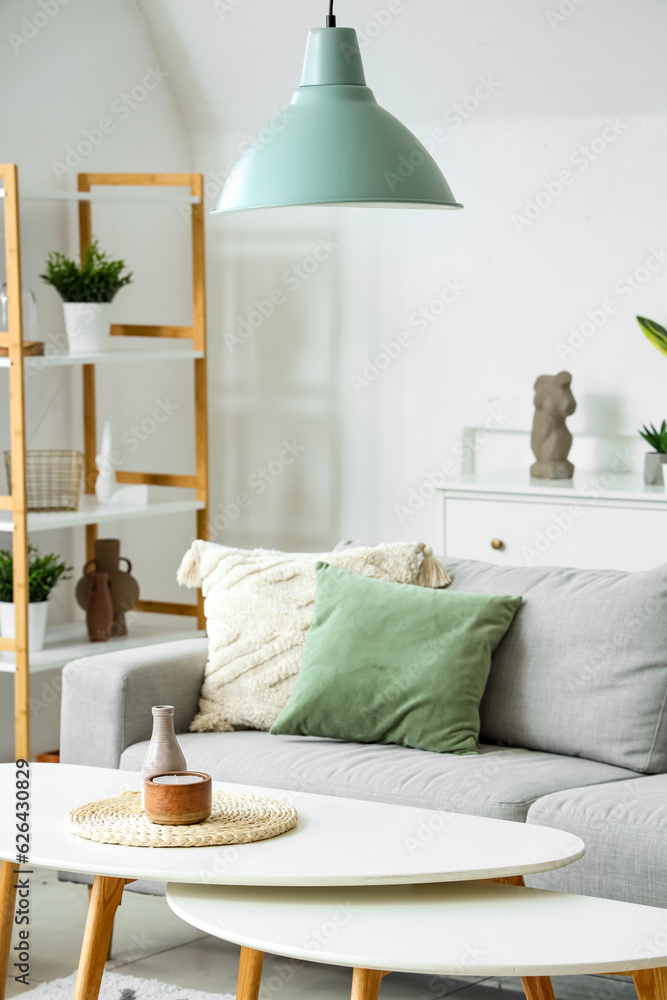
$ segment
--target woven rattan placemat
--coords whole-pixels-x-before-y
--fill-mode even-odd
[[[275,837],[293,828],[297,822],[297,811],[288,804],[271,798],[242,794],[214,791],[211,816],[204,822],[183,826],[154,825],[146,817],[142,809],[140,792],[125,792],[118,796],[86,804],[71,811],[68,816],[68,829],[81,838],[101,843],[128,846],[161,848],[168,847],[201,847],[250,843]]]

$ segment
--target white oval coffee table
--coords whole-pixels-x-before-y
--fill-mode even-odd
[[[237,1000],[256,1000],[264,951],[299,960],[354,968],[354,1000],[375,1000],[382,975],[386,970],[441,975],[520,976],[530,1000],[552,995],[549,976],[594,973],[634,974],[640,1000],[662,1000],[667,981],[662,967],[667,966],[667,909],[479,881],[440,884],[308,889],[298,888],[239,889],[235,887],[168,884],[167,903],[179,917],[206,933],[243,946]]]
[[[574,862],[584,854],[584,843],[573,835],[550,828],[435,811],[291,791],[214,783],[214,787],[280,798],[295,805],[299,818],[296,828],[272,840],[238,846],[154,849],[100,844],[78,838],[67,830],[66,816],[73,807],[142,787],[139,773],[68,765],[31,764],[31,824],[30,865],[95,875],[75,992],[75,1000],[97,1000],[115,913],[126,882],[138,879],[211,885],[222,884],[242,887],[347,886],[434,883],[503,877],[520,879],[524,874],[554,869]],[[3,861],[0,891],[0,1000],[5,981],[14,907],[16,862],[15,765],[1,764],[0,775],[0,857]]]
[[[555,829],[500,820],[300,792],[214,782],[215,789],[266,795],[292,803],[299,813],[297,828],[272,840],[243,846],[153,849],[105,845],[83,840],[67,832],[66,817],[72,807],[142,787],[139,773],[69,765],[32,764],[32,827],[30,864],[116,878],[251,885],[296,886],[436,882],[528,874],[557,868],[576,861],[585,851],[583,842],[573,835]],[[0,768],[0,858],[11,861],[15,856],[15,822],[12,808],[14,765],[4,764]]]

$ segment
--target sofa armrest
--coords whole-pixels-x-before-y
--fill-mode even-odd
[[[61,761],[65,763],[117,768],[124,748],[150,738],[152,730],[152,705],[172,703],[175,707],[175,727],[177,732],[186,731],[197,711],[207,655],[207,638],[196,638],[102,654],[73,661],[64,667],[61,710]]]

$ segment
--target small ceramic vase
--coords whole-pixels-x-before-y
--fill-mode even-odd
[[[88,606],[93,572],[89,572],[89,568],[93,567],[95,571],[108,574],[113,606],[113,636],[127,635],[125,613],[135,606],[139,597],[139,587],[136,581],[131,575],[132,566],[129,560],[120,556],[120,541],[116,539],[97,539],[94,544],[94,559],[88,561],[83,568],[83,575],[76,585],[76,599],[80,607],[85,610]],[[120,561],[126,563],[126,569],[121,570]]]
[[[109,577],[107,573],[95,572],[90,574],[91,579],[88,605],[87,610],[87,624],[90,642],[107,642],[111,635],[113,626],[113,607],[111,598]]]
[[[142,764],[142,778],[164,773],[186,771],[187,767],[185,759],[176,737],[174,726],[174,706],[166,705],[160,705],[152,707],[153,721],[153,728],[151,740]]]

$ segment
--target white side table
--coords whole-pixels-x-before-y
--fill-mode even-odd
[[[502,472],[470,473],[450,482],[443,488],[445,553],[450,557],[481,560],[510,565],[550,565],[623,570],[646,570],[667,561],[667,492],[665,486],[646,486],[640,475],[608,471],[576,472],[573,480],[554,480],[532,479],[527,468]]]
[[[298,889],[241,889],[233,887],[169,884],[166,902],[178,916],[204,932],[242,946],[237,1000],[258,1000],[264,951],[295,959],[354,968],[352,1000],[377,1000],[381,977],[387,970],[442,975],[521,976],[527,1000],[553,1000],[551,975],[602,973],[633,974],[639,1000],[661,1000],[667,987],[666,909],[622,902],[478,881],[435,885]]]

